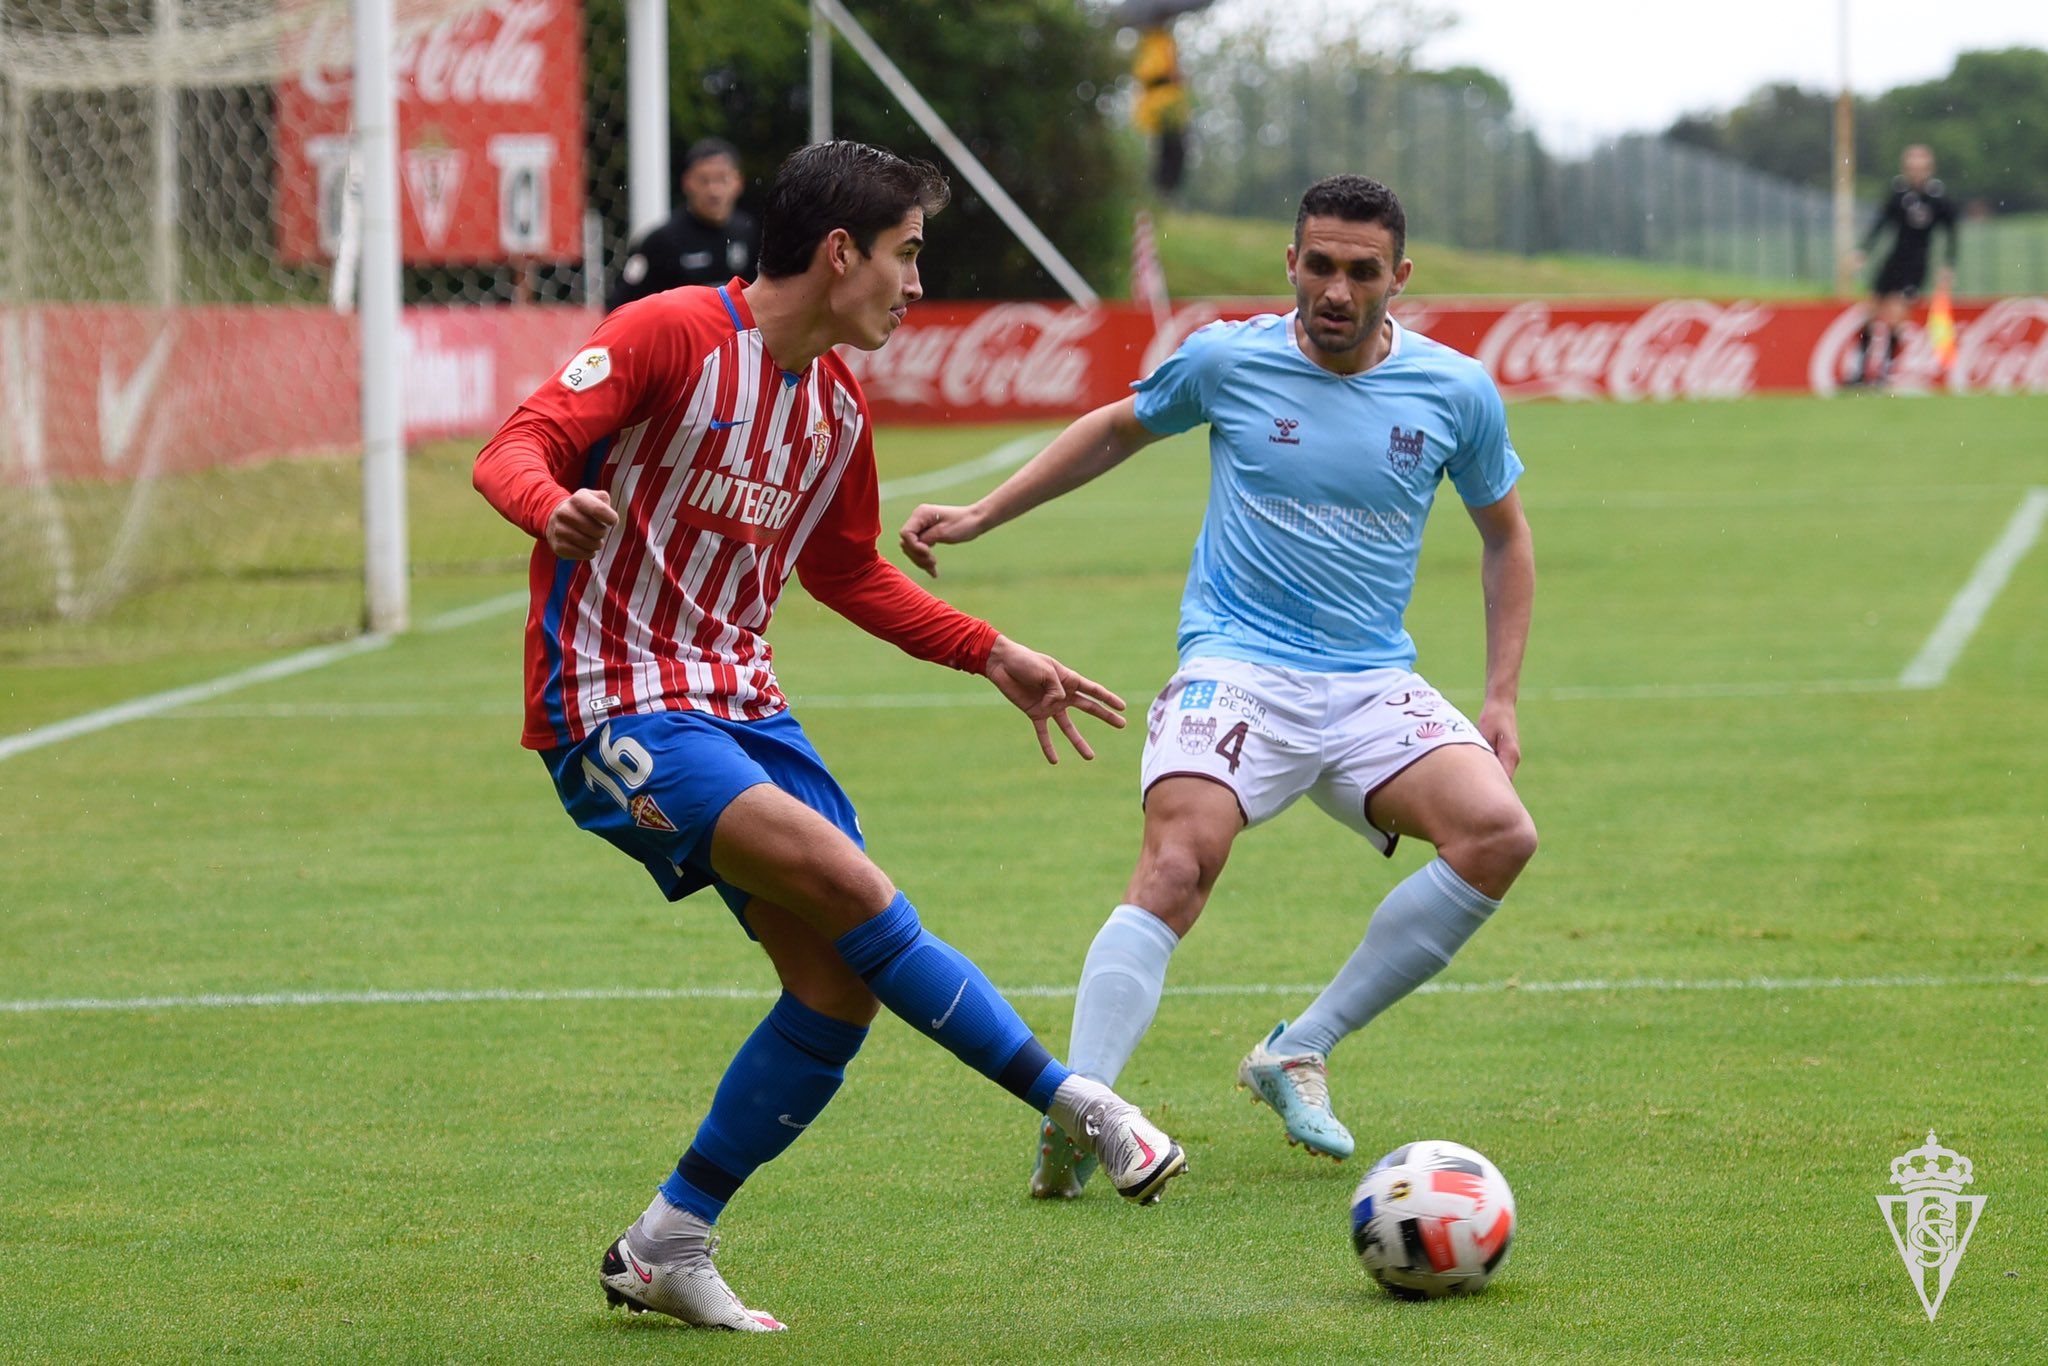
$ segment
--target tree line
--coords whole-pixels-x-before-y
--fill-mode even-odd
[[[1925,143],[1935,151],[1941,177],[1964,204],[1997,213],[2048,210],[2048,50],[2016,47],[1961,53],[1948,74],[1932,81],[1898,86],[1875,96],[1855,96],[1856,160],[1859,195],[1874,199],[1897,173],[1899,151],[1910,143]],[[1764,84],[1733,109],[1685,115],[1668,128],[1667,137],[1725,155],[1759,170],[1819,188],[1831,185],[1834,94],[1785,83]]]

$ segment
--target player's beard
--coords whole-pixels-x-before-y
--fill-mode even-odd
[[[1326,354],[1341,355],[1354,351],[1362,345],[1384,325],[1387,314],[1385,305],[1374,308],[1367,308],[1353,329],[1334,338],[1327,333],[1318,331],[1317,323],[1327,326],[1335,319],[1325,320],[1319,310],[1308,313],[1310,323],[1303,330],[1311,344]]]

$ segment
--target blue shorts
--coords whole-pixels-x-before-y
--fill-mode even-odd
[[[643,863],[669,900],[679,900],[707,886],[715,887],[744,927],[748,892],[720,880],[710,868],[713,828],[729,803],[748,787],[770,783],[824,816],[863,849],[864,841],[853,805],[788,710],[759,721],[731,721],[700,711],[668,711],[614,717],[577,745],[541,753],[567,811],[580,827],[600,836]]]

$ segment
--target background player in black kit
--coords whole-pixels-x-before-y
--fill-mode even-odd
[[[1871,301],[1858,340],[1857,373],[1851,382],[1861,384],[1886,381],[1900,348],[1900,330],[1915,299],[1926,284],[1932,233],[1939,227],[1946,233],[1945,258],[1938,281],[1943,289],[1951,283],[1957,255],[1957,222],[1954,207],[1942,182],[1934,177],[1935,159],[1929,147],[1915,143],[1902,153],[1902,175],[1894,180],[1891,191],[1864,239],[1857,264],[1889,227],[1897,234],[1874,279]],[[1871,358],[1875,323],[1882,321],[1886,335],[1885,354],[1882,364],[1874,367]]]
[[[723,140],[708,137],[693,144],[684,155],[681,182],[684,204],[680,211],[632,245],[631,252],[607,294],[607,310],[613,310],[632,300],[686,285],[723,286],[736,276],[753,281],[760,248],[760,229],[752,217],[735,207],[745,186],[736,149]]]

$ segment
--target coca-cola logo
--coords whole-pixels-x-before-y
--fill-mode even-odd
[[[841,353],[869,395],[910,406],[952,408],[989,407],[1070,410],[1086,405],[1090,355],[1086,343],[1103,319],[1097,310],[1032,303],[1014,303],[993,306],[964,324],[914,323],[903,325],[885,347],[873,352],[845,351]]]
[[[1971,319],[1956,323],[1956,357],[1944,383],[1950,392],[2048,392],[2048,300],[2020,296],[1995,302]],[[1809,359],[1808,384],[1814,393],[1832,395],[1850,373],[1866,316],[1863,306],[1846,307],[1830,323]],[[1901,327],[1901,349],[1891,365],[1886,387],[1895,392],[1921,392],[1943,386],[1942,368],[1924,327],[1910,321]],[[1886,344],[1881,332],[1872,345],[1881,348]]]
[[[496,0],[485,7],[466,11],[402,36],[393,48],[393,78],[414,99],[427,104],[531,104],[540,100],[548,50],[538,36],[553,16],[556,0]],[[299,68],[299,82],[311,100],[330,105],[348,100],[351,92],[351,65],[325,66],[330,55],[347,53],[347,9],[325,10],[307,35]]]
[[[1830,396],[1851,378],[1858,362],[1859,335],[1868,316],[1863,306],[1851,305],[1832,319],[1808,358],[1807,385],[1815,395]],[[1941,384],[1941,368],[1923,331],[1909,321],[1901,327],[1899,352],[1890,362],[1886,387],[1893,392],[1921,392]],[[1881,352],[1887,343],[1880,331],[1873,344]]]
[[[1993,304],[1971,322],[1958,325],[1956,362],[1948,385],[1956,392],[2048,392],[2048,298],[2011,298]]]
[[[1550,306],[1536,301],[1512,306],[1486,333],[1475,353],[1507,397],[1612,398],[1620,400],[1737,397],[1755,389],[1758,354],[1753,336],[1770,321],[1771,311],[1746,303],[1725,304],[1682,300],[1656,304],[1631,320],[1555,321]]]

